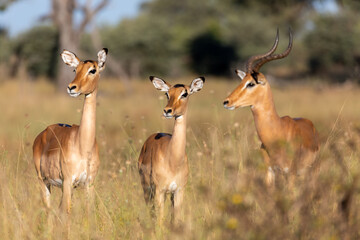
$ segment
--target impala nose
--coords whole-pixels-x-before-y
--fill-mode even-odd
[[[172,109],[164,109],[164,113],[166,114],[170,114],[172,111]]]
[[[76,85],[70,86],[69,84],[68,89],[70,92],[74,89],[76,89]]]
[[[80,93],[76,84],[69,84],[67,88],[67,90],[68,94],[72,97],[76,97],[80,95],[82,93]]]
[[[228,99],[227,101],[226,99],[223,103],[224,106],[227,106],[229,103]]]

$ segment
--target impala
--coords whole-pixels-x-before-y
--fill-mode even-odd
[[[254,119],[257,132],[262,143],[261,150],[265,162],[268,167],[268,171],[266,180],[268,184],[272,184],[275,179],[275,171],[295,173],[306,169],[312,165],[319,147],[318,134],[311,121],[303,118],[292,118],[288,116],[280,117],[276,111],[269,83],[263,74],[258,71],[262,65],[270,61],[286,57],[291,52],[293,38],[290,30],[289,35],[289,44],[286,50],[281,54],[273,54],[277,47],[279,40],[278,31],[273,47],[267,53],[250,57],[247,62],[246,67],[246,72],[236,70],[237,74],[242,80],[239,86],[227,97],[223,103],[224,107],[230,110],[240,107],[245,107],[250,106]]]
[[[172,86],[161,79],[151,76],[150,79],[157,90],[165,92],[168,102],[163,111],[163,115],[168,119],[172,118],[176,119],[172,135],[167,133],[156,133],[150,136],[145,142],[141,150],[138,162],[138,167],[146,203],[150,203],[158,208],[158,220],[161,225],[164,213],[164,204],[167,193],[171,194],[172,212],[172,221],[177,220],[180,208],[183,201],[184,192],[188,177],[188,159],[185,151],[186,141],[186,126],[188,102],[190,95],[201,90],[205,81],[203,77],[197,78],[193,80],[189,87],[180,83]]]
[[[105,48],[98,52],[98,61],[94,61],[90,60],[82,61],[72,52],[65,50],[60,54],[64,62],[71,67],[75,68],[75,78],[68,86],[67,91],[70,96],[77,97],[82,94],[86,97],[85,98],[80,125],[54,124],[49,126],[36,137],[33,146],[33,159],[42,190],[42,197],[47,208],[50,208],[50,200],[51,186],[62,187],[62,197],[60,207],[63,213],[70,213],[71,203],[71,189],[80,186],[86,186],[89,196],[93,196],[93,183],[100,164],[98,147],[96,142],[95,135],[96,105],[96,98],[100,73],[105,67],[105,63],[108,50]]]

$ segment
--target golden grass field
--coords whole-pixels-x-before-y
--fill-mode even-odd
[[[191,96],[189,104],[187,143],[190,173],[183,207],[184,217],[181,228],[170,228],[167,223],[164,229],[153,230],[149,211],[145,204],[137,168],[137,159],[143,143],[149,135],[155,132],[172,132],[173,120],[162,119],[163,108],[166,104],[166,98],[162,92],[156,90],[148,80],[134,83],[132,94],[126,94],[119,81],[100,79],[97,114],[97,140],[99,144],[101,164],[95,184],[96,194],[96,229],[91,229],[94,233],[93,239],[306,239],[360,239],[360,233],[360,128],[360,88],[355,86],[307,86],[287,84],[284,88],[280,84],[272,87],[278,114],[311,119],[320,133],[321,147],[318,161],[319,173],[297,179],[290,185],[281,180],[274,188],[266,188],[265,181],[266,168],[258,151],[260,146],[250,108],[228,111],[222,107],[222,101],[238,82],[228,82],[208,78],[202,91]],[[68,96],[65,89],[56,93],[54,86],[42,81],[0,81],[0,239],[62,239],[61,231],[63,227],[58,218],[61,189],[52,188],[53,228],[49,229],[46,220],[46,212],[40,197],[40,190],[32,158],[32,143],[37,134],[52,123],[79,123],[83,101],[83,96],[75,99]],[[89,226],[86,211],[86,190],[74,189],[73,196],[70,239],[88,239]],[[172,83],[190,83],[192,78],[175,81],[165,79]]]

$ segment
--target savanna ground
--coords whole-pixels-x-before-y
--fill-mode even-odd
[[[207,79],[203,90],[190,97],[187,136],[187,151],[189,159],[190,173],[183,207],[184,215],[182,227],[177,229],[167,228],[153,231],[149,212],[145,204],[137,168],[137,160],[142,144],[152,132],[172,132],[173,121],[161,117],[166,98],[160,91],[155,90],[149,81],[136,82],[131,95],[125,94],[123,87],[118,81],[101,79],[98,97],[97,120],[97,138],[100,148],[101,166],[95,183],[96,195],[96,229],[92,229],[97,239],[166,239],[170,238],[187,239],[355,239],[360,237],[360,204],[359,189],[360,163],[360,89],[354,86],[326,87],[319,85],[273,85],[273,91],[278,113],[282,115],[299,116],[311,119],[320,133],[321,147],[317,163],[318,174],[298,179],[291,185],[286,184],[286,178],[273,188],[267,188],[264,181],[266,169],[258,150],[260,145],[256,132],[250,108],[228,111],[222,107],[222,101],[238,82],[231,82]],[[55,187],[51,195],[53,210],[53,229],[49,231],[46,219],[46,211],[40,198],[40,191],[32,159],[32,143],[37,134],[51,123],[79,123],[83,101],[83,96],[75,99],[68,96],[65,89],[57,93],[54,87],[44,81],[31,82],[17,80],[0,82],[0,239],[61,239],[62,225],[58,219],[61,190]],[[83,239],[88,237],[89,227],[86,211],[86,190],[75,189],[73,193],[71,239]],[[170,83],[190,83],[192,78],[175,81],[169,79]]]

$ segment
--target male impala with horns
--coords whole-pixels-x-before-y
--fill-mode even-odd
[[[276,111],[269,83],[263,74],[259,72],[261,66],[270,61],[286,57],[291,52],[293,37],[291,31],[289,33],[289,44],[287,49],[281,54],[273,54],[278,46],[279,38],[278,31],[273,47],[267,53],[250,57],[247,62],[246,67],[246,72],[236,70],[237,75],[242,79],[240,84],[223,102],[224,107],[230,110],[240,107],[245,107],[250,106],[254,119],[257,132],[262,143],[261,148],[265,163],[268,167],[267,182],[269,184],[273,183],[275,176],[275,171],[279,171],[285,173],[291,173],[296,174],[312,165],[316,156],[319,146],[318,134],[313,124],[310,120],[302,118],[292,118],[288,116],[280,117]]]

